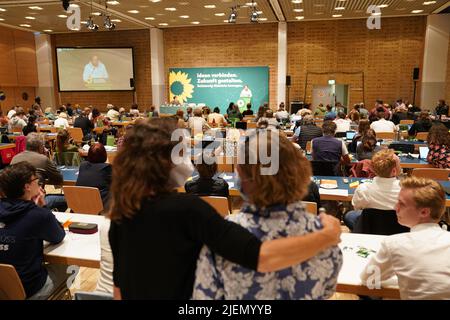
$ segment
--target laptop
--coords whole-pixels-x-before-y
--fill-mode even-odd
[[[353,140],[353,139],[356,134],[356,132],[354,131],[347,131],[346,134],[346,140]]]
[[[419,147],[419,158],[422,159],[426,160],[428,155],[429,149],[428,147]]]

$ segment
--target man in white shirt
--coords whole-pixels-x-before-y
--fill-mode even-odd
[[[206,121],[202,116],[202,109],[200,108],[196,108],[193,113],[194,116],[189,118],[188,122],[188,126],[191,130],[192,137],[193,136],[203,133],[204,132],[208,129],[210,129],[210,127]]]
[[[377,176],[373,180],[371,183],[363,183],[356,189],[352,200],[352,204],[355,210],[353,211],[349,211],[344,217],[344,221],[348,228],[352,230],[360,216],[363,209],[394,210],[397,202],[400,189],[400,183],[397,177],[401,174],[400,160],[393,150],[389,149],[378,151],[372,158],[372,166]]]
[[[8,123],[10,131],[11,131],[14,129],[18,129],[22,130],[27,124],[27,119],[25,115],[25,112],[20,108],[12,117],[9,121],[9,123]]]
[[[57,128],[67,129],[69,126],[69,124],[67,118],[68,117],[66,113],[62,112],[61,112],[58,117],[54,122],[54,127]]]
[[[373,122],[370,126],[370,128],[374,130],[376,133],[381,132],[396,132],[397,128],[395,124],[391,121],[386,120],[385,117],[385,112],[379,112],[378,115],[379,120]]]
[[[108,104],[107,107],[108,110],[106,116],[107,117],[112,121],[119,121],[120,114],[116,107],[111,104]]]
[[[13,107],[12,106],[11,111],[10,109],[7,115],[8,119],[12,119],[12,117],[16,114],[18,107],[17,106]]]
[[[382,241],[380,249],[367,265],[361,276],[362,283],[366,285],[373,283],[374,275],[379,274],[379,283],[397,275],[401,299],[421,300],[430,299],[450,299],[450,233],[440,228],[438,223],[445,211],[445,193],[443,187],[438,183],[430,179],[411,177],[401,181],[401,189],[396,207],[397,217],[400,224],[410,228],[411,232],[398,234],[387,237]]]
[[[109,76],[105,66],[102,62],[99,61],[98,57],[94,55],[91,59],[89,63],[85,65],[83,75],[83,81],[88,84],[97,83],[104,83],[108,80]]]
[[[351,120],[347,119],[346,120],[346,115],[344,112],[340,112],[339,111],[338,116],[334,121],[335,122],[337,127],[336,132],[345,132],[350,131]]]

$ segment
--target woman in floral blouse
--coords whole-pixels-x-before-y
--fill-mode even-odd
[[[450,135],[449,131],[445,125],[440,123],[432,126],[429,132],[428,139],[429,147],[429,151],[428,155],[427,160],[430,164],[437,168],[448,169],[450,168]]]
[[[308,161],[296,147],[286,138],[271,130],[263,130],[249,137],[246,143],[241,143],[240,148],[246,159],[252,159],[251,155],[257,157],[257,164],[238,164],[237,169],[238,181],[237,185],[245,201],[240,213],[228,217],[229,220],[241,225],[262,240],[270,240],[288,236],[309,234],[321,228],[320,220],[317,216],[307,213],[301,201],[306,192],[311,179],[311,168]],[[326,299],[335,293],[338,274],[342,265],[342,254],[339,248],[335,246],[323,251],[309,260],[297,265],[277,272],[263,273],[253,271],[226,260],[220,256],[212,253],[206,246],[202,250],[197,265],[196,278],[193,294],[193,299],[318,299]],[[261,169],[267,169],[267,165],[262,165],[261,155],[249,154],[257,150],[256,145],[251,145],[256,137],[261,141],[267,140],[269,144],[267,149],[274,150],[279,159],[283,160],[275,174],[263,176]],[[279,151],[271,148],[279,144]],[[275,162],[272,157],[271,166]]]

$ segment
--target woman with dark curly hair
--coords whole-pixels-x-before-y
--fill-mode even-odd
[[[176,193],[173,188],[179,187],[183,169],[172,162],[172,151],[179,141],[172,141],[172,134],[176,127],[176,122],[165,119],[152,119],[149,123],[136,125],[130,132],[114,162],[110,204],[111,227],[109,233],[109,240],[113,254],[114,266],[113,276],[114,284],[114,295],[116,299],[189,299],[192,294],[197,260],[202,246],[205,245],[228,260],[252,270],[263,272],[277,271],[309,259],[325,249],[339,243],[340,223],[335,218],[325,215],[320,216],[324,229],[306,235],[263,242],[239,225],[225,220],[208,204],[196,196]],[[190,173],[184,172],[184,181]]]
[[[450,133],[447,127],[440,123],[432,126],[429,132],[428,136],[429,152],[427,157],[427,161],[432,165],[437,168],[448,169],[450,168]]]

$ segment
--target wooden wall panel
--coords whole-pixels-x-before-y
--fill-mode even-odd
[[[15,50],[18,80],[18,85],[26,87],[27,86],[38,86],[38,79],[36,59],[36,49],[35,45],[34,34],[29,32],[25,32],[18,30],[14,30]]]
[[[291,98],[311,103],[313,85],[326,85],[329,78],[334,78],[338,84],[350,84],[350,105],[364,100],[370,107],[376,99],[380,98],[390,103],[401,97],[412,102],[413,94],[413,87],[412,74],[414,67],[422,67],[424,42],[426,23],[426,17],[407,17],[403,18],[382,18],[382,30],[367,30],[365,19],[306,22],[288,23],[288,74],[292,76]],[[305,97],[306,72],[324,73],[309,76]],[[421,88],[417,87],[416,101],[420,101],[419,93]],[[364,72],[364,87],[361,74],[354,72]]]

